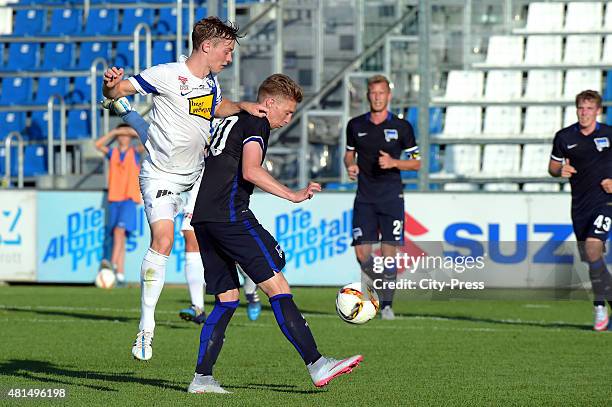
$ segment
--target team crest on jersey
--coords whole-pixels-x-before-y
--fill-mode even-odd
[[[188,78],[182,76],[178,76],[178,80],[181,82],[180,89],[182,91],[188,90],[189,88],[187,84]]]
[[[608,138],[604,137],[600,138],[594,138],[594,140],[596,147],[599,152],[601,152],[606,148],[610,148],[610,142]]]
[[[201,117],[207,120],[212,121],[213,117],[212,115],[212,111],[214,99],[214,95],[212,92],[211,94],[188,98],[189,102],[189,114],[192,115]]]
[[[385,139],[388,143],[389,142],[392,140],[397,140],[398,138],[398,131],[395,129],[384,129]]]

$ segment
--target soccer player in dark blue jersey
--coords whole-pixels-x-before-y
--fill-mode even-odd
[[[354,203],[353,220],[353,243],[358,261],[362,270],[369,278],[373,278],[372,244],[381,241],[382,257],[396,257],[397,247],[403,244],[404,212],[403,187],[400,174],[401,170],[420,170],[418,151],[412,127],[406,120],[400,119],[388,110],[392,95],[389,81],[385,76],[375,75],[368,80],[368,91],[367,96],[370,106],[370,112],[349,120],[346,131],[347,143],[344,161],[349,177],[358,180],[358,188]],[[394,313],[392,309],[393,290],[385,289],[379,291],[381,303],[381,318],[386,319],[394,319]],[[382,279],[385,284],[395,281],[397,273],[396,266],[385,268]],[[400,159],[403,151],[409,152],[409,159]]]
[[[274,237],[261,226],[249,208],[249,202],[255,186],[269,193],[296,203],[312,198],[321,188],[319,184],[311,183],[304,189],[293,191],[277,181],[261,166],[266,153],[271,128],[279,128],[289,123],[298,103],[302,100],[302,89],[292,80],[281,73],[267,77],[258,90],[258,100],[268,108],[267,118],[259,118],[244,112],[225,118],[217,127],[212,138],[192,220],[206,272],[205,276],[207,292],[216,296],[215,306],[207,318],[201,332],[199,351],[195,375],[188,389],[192,393],[227,393],[212,376],[212,371],[224,341],[226,328],[239,302],[239,283],[235,263],[239,264],[246,274],[267,294],[274,314],[281,331],[297,350],[305,363],[315,386],[321,387],[337,376],[349,372],[362,361],[362,356],[358,355],[341,360],[323,357],[319,352],[309,327],[293,300],[289,286],[282,272],[285,262],[284,253]]]
[[[569,178],[572,194],[571,214],[574,231],[582,260],[587,262],[594,295],[594,330],[599,331],[607,330],[609,319],[605,299],[612,307],[612,279],[607,269],[603,255],[612,224],[612,128],[596,121],[602,109],[601,97],[597,91],[586,90],[576,96],[576,103],[578,122],[557,132],[554,139],[548,173],[555,177]]]

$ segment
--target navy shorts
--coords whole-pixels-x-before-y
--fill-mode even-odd
[[[266,281],[284,268],[285,264],[285,256],[278,243],[271,234],[260,225],[254,218],[235,222],[206,222],[194,224],[194,231],[199,245],[205,271],[206,292],[215,295],[240,287],[236,266],[237,262],[247,275],[257,284]]]
[[[612,204],[611,204],[601,206],[601,207],[586,214],[581,214],[578,216],[573,214],[572,219],[573,228],[582,258],[585,259],[582,242],[586,241],[587,238],[594,238],[605,242],[608,240],[612,226]]]
[[[388,201],[373,203],[366,203],[355,200],[353,214],[353,246],[364,244],[369,244],[381,241],[387,244],[398,245],[403,245],[404,230],[404,201],[402,197]]]
[[[108,226],[111,233],[117,227],[125,229],[128,234],[136,230],[137,226],[137,206],[135,202],[131,200],[124,200],[126,201],[109,202],[108,207],[109,212],[108,221]]]

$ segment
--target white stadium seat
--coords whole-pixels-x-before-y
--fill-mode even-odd
[[[521,169],[521,175],[528,177],[545,177],[549,176],[548,171],[548,165],[550,160],[550,156],[552,148],[552,143],[550,144],[526,144],[523,149]]]
[[[577,114],[576,107],[572,105],[573,106],[567,106],[564,111],[563,124],[563,128],[567,127],[577,122]]]
[[[588,89],[595,90],[601,93],[602,83],[602,74],[601,70],[589,69],[567,69],[564,88],[564,98],[573,100],[578,93]]]
[[[522,63],[523,59],[524,45],[523,37],[519,36],[490,36],[487,52],[486,64],[499,66],[516,65]]]
[[[480,175],[484,176],[495,177],[516,176],[518,174],[520,167],[520,145],[500,144],[489,144],[484,147],[482,166],[482,170]]]
[[[540,101],[556,101],[561,99],[563,83],[563,75],[561,70],[530,70],[528,73],[527,82],[525,92],[525,99]]]
[[[506,70],[493,70],[488,73],[485,91],[485,98],[490,100],[505,101],[510,101],[520,99],[522,92],[522,83],[523,81],[522,72],[518,70],[504,71]]]
[[[602,64],[612,64],[612,35],[606,35],[604,41],[603,51],[602,56]],[[612,9],[612,4],[611,6],[607,6],[611,9]]]
[[[564,58],[564,63],[572,65],[582,65],[597,64],[601,61],[602,41],[601,36],[597,35],[568,35],[566,39],[566,44]]]
[[[483,137],[502,137],[506,138],[511,137],[517,137],[521,132],[521,108],[517,106],[491,106],[486,108],[483,134]]]
[[[535,2],[529,4],[527,20],[525,31],[536,32],[542,32],[559,31],[563,29],[564,13],[564,3],[552,2]]]
[[[553,136],[561,127],[562,108],[558,106],[530,106],[526,108],[525,122],[523,132],[524,136],[529,137],[548,138]]]
[[[541,182],[543,183],[524,183],[522,190],[525,192],[560,192],[560,183],[547,183]]]
[[[571,192],[571,184],[568,182],[564,184],[563,189],[564,192]]]
[[[481,99],[483,94],[484,80],[484,73],[481,71],[450,71],[448,77],[446,89],[445,99],[454,100],[468,100]]]
[[[512,192],[519,191],[519,185],[515,183],[488,183],[484,185],[483,189],[484,191],[493,192]]]
[[[481,133],[482,119],[481,107],[477,106],[448,106],[446,110],[443,133],[439,136],[448,138],[467,137],[478,135]]]
[[[574,32],[592,32],[602,29],[603,2],[570,2],[567,6],[567,10],[564,30]]]
[[[604,30],[608,30],[606,31],[612,30],[612,2],[608,2],[606,6],[605,14],[604,19]]]
[[[443,187],[444,192],[445,191],[452,192],[469,192],[478,191],[479,189],[478,184],[472,183],[445,183]]]
[[[478,145],[448,145],[445,150],[444,165],[444,172],[458,175],[459,176],[469,176],[477,174],[480,170],[480,155],[481,147]]]
[[[559,35],[534,35],[528,37],[525,54],[525,64],[530,65],[541,65],[560,64],[562,60],[562,37]]]

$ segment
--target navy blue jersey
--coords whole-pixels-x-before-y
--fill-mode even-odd
[[[205,162],[205,168],[195,206],[191,223],[208,222],[233,222],[255,217],[249,209],[250,196],[254,189],[254,184],[243,179],[242,172],[242,157],[243,147],[246,143],[253,142],[259,143],[263,151],[262,160],[266,153],[270,130],[270,126],[267,118],[258,118],[245,112],[241,112],[236,115],[225,118],[216,128],[211,139],[209,153]]]
[[[404,150],[410,152],[413,158],[418,157],[418,151],[412,127],[408,122],[389,113],[385,121],[377,125],[371,122],[369,113],[350,119],[346,129],[347,145],[347,150],[357,152],[357,164],[359,168],[358,187],[356,199],[361,202],[372,203],[396,199],[401,196],[403,191],[400,172],[397,168],[389,169],[381,169],[378,163],[379,157],[379,150],[386,152],[394,159],[400,159]]]
[[[571,165],[576,169],[577,173],[573,174],[570,179],[572,195],[572,217],[579,217],[582,213],[590,215],[591,211],[612,202],[612,194],[607,194],[603,189],[600,184],[603,179],[612,178],[612,127],[598,123],[595,130],[592,134],[584,136],[581,132],[578,124],[567,127],[556,133],[550,158],[561,163],[565,159],[569,159]]]

